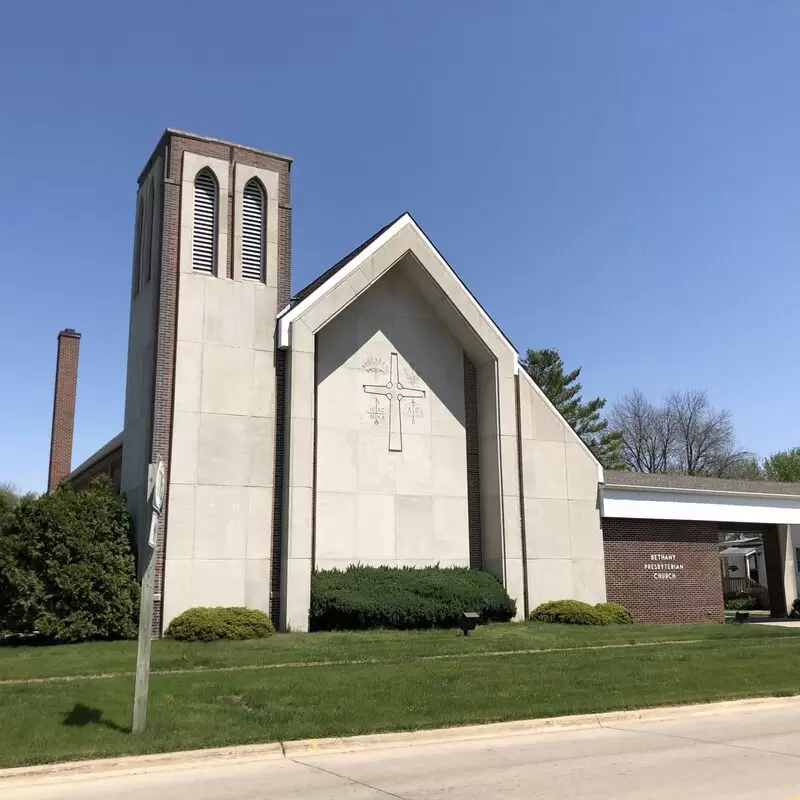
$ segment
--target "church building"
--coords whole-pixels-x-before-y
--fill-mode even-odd
[[[156,541],[156,596],[153,625],[158,634],[180,612],[192,606],[245,606],[265,610],[282,630],[307,631],[312,571],[356,564],[400,566],[455,565],[485,570],[497,576],[517,604],[519,619],[545,600],[571,598],[597,603],[609,598],[627,602],[642,620],[722,619],[717,524],[740,519],[742,505],[758,507],[744,523],[773,526],[776,582],[784,609],[794,586],[792,525],[800,524],[800,490],[769,501],[760,486],[730,490],[740,498],[715,511],[728,487],[653,486],[644,475],[640,486],[624,472],[610,476],[519,364],[519,353],[409,213],[399,215],[303,288],[293,287],[291,272],[291,158],[168,128],[139,175],[133,253],[124,427],[120,434],[70,473],[79,333],[60,333],[50,479],[80,488],[99,472],[108,472],[126,496],[139,553],[147,546],[151,517],[147,466],[164,461],[167,491]],[[683,514],[679,505],[691,492],[695,503]]]

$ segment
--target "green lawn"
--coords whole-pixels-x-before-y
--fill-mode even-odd
[[[276,636],[267,641],[205,645],[157,641],[153,647],[153,669],[190,671],[152,676],[148,732],[139,738],[128,733],[133,682],[131,676],[0,685],[0,766],[169,750],[463,724],[752,696],[800,693],[800,635],[791,630],[764,626],[626,626],[591,628],[515,624],[484,627],[467,639],[452,631],[342,633]],[[131,672],[135,662],[134,642],[48,647],[0,647],[0,680]],[[221,671],[215,668],[333,661],[326,665]],[[601,645],[645,642],[648,647],[587,649]],[[580,648],[558,652],[510,652],[553,648]],[[673,646],[666,641],[690,641]]]

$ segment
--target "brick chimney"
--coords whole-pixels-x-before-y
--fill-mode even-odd
[[[70,328],[61,331],[58,335],[58,350],[55,385],[48,486],[48,491],[52,491],[71,471],[71,467],[79,350],[81,334]]]

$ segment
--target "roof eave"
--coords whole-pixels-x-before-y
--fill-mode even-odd
[[[650,492],[673,493],[700,495],[713,495],[742,497],[779,498],[800,500],[800,494],[793,494],[739,491],[729,490],[658,486],[648,485],[604,483],[602,489],[628,490]]]

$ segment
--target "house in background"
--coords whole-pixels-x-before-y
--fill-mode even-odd
[[[748,578],[766,587],[768,583],[762,538],[758,536],[733,540],[721,543],[720,548],[721,569],[724,578]]]

